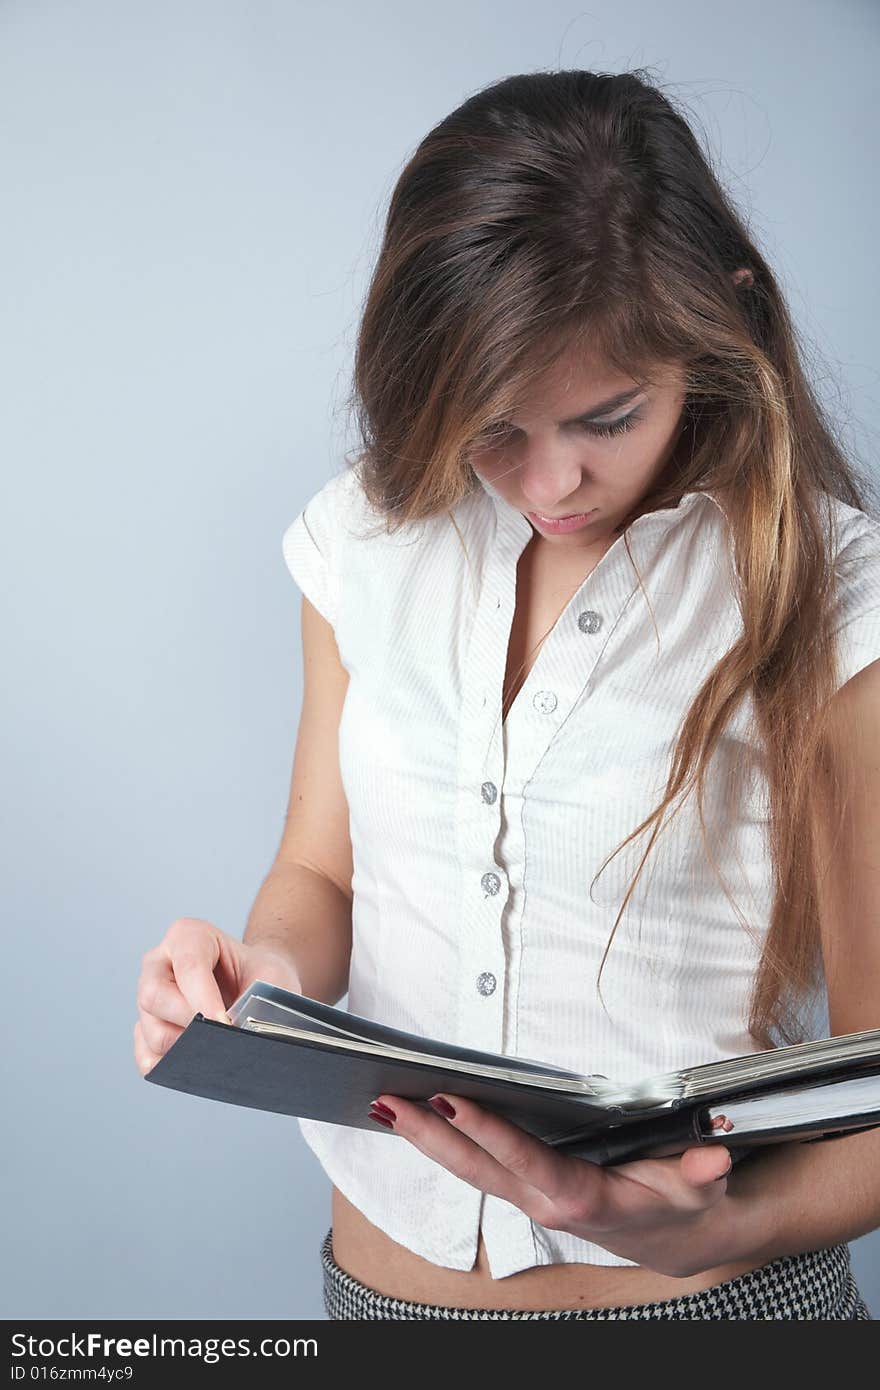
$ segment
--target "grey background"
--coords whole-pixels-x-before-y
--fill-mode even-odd
[[[0,184],[3,188],[0,445],[4,462],[3,907],[6,986],[3,1316],[27,1318],[322,1317],[318,1249],[330,1220],[329,1184],[292,1120],[191,1098],[145,1084],[134,1064],[131,1038],[141,956],[179,915],[204,917],[239,937],[281,832],[300,702],[299,592],[282,564],[281,533],[351,443],[342,411],[358,309],[389,193],[403,163],[428,128],[479,86],[511,72],[578,66],[618,71],[644,63],[685,102],[785,286],[821,385],[862,458],[875,456],[878,207],[866,162],[878,136],[875,91],[880,10],[851,0],[617,5],[447,0],[445,5],[170,0],[45,3],[0,3]],[[880,1315],[880,1233],[854,1242],[856,1271],[875,1315]]]

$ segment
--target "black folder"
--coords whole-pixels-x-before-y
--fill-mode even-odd
[[[564,1152],[604,1165],[638,1158],[672,1155],[699,1144],[724,1144],[736,1160],[767,1144],[832,1138],[880,1125],[880,1028],[707,1062],[630,1084],[526,1058],[484,1052],[402,1031],[257,979],[229,1008],[230,1025],[197,1014],[145,1078],[155,1084],[213,1100],[402,1137],[378,1128],[368,1114],[371,1100],[386,1093],[424,1106],[437,1091],[469,1098]],[[732,1128],[716,1127],[722,1116]]]

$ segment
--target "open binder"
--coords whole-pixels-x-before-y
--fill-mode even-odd
[[[863,1031],[701,1064],[624,1085],[600,1075],[582,1074],[536,1060],[470,1049],[395,1029],[257,979],[229,1007],[230,1025],[197,1014],[145,1078],[156,1084],[214,1100],[398,1136],[368,1119],[370,1102],[384,1092],[423,1105],[438,1091],[470,1098],[551,1145],[602,1165],[675,1154],[697,1144],[723,1143],[737,1160],[765,1143],[831,1138],[880,1125],[880,1029]],[[712,1122],[725,1115],[734,1128],[717,1130]]]

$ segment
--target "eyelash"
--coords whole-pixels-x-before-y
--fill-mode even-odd
[[[594,422],[579,422],[582,429],[591,434],[605,438],[624,433],[635,426],[641,418],[640,411],[636,410],[614,422],[606,424]],[[492,443],[504,438],[506,431],[504,425],[499,425],[488,431],[482,436],[486,447],[491,447]]]
[[[610,424],[603,425],[595,423],[583,425],[590,433],[594,433],[604,437],[609,437],[624,432],[633,427],[638,421],[640,417],[638,411],[633,411],[628,415]]]

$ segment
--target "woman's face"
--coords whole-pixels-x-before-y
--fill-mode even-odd
[[[581,356],[561,360],[534,388],[529,400],[494,432],[491,445],[471,452],[470,459],[475,472],[491,484],[506,501],[526,515],[542,545],[563,551],[589,550],[613,540],[613,529],[634,509],[659,477],[679,434],[686,391],[682,368],[667,366],[656,384],[643,388],[635,378],[623,376]],[[593,511],[583,528],[556,535],[545,529],[529,513],[555,518]],[[604,402],[625,392],[629,398],[617,405],[600,409]]]

